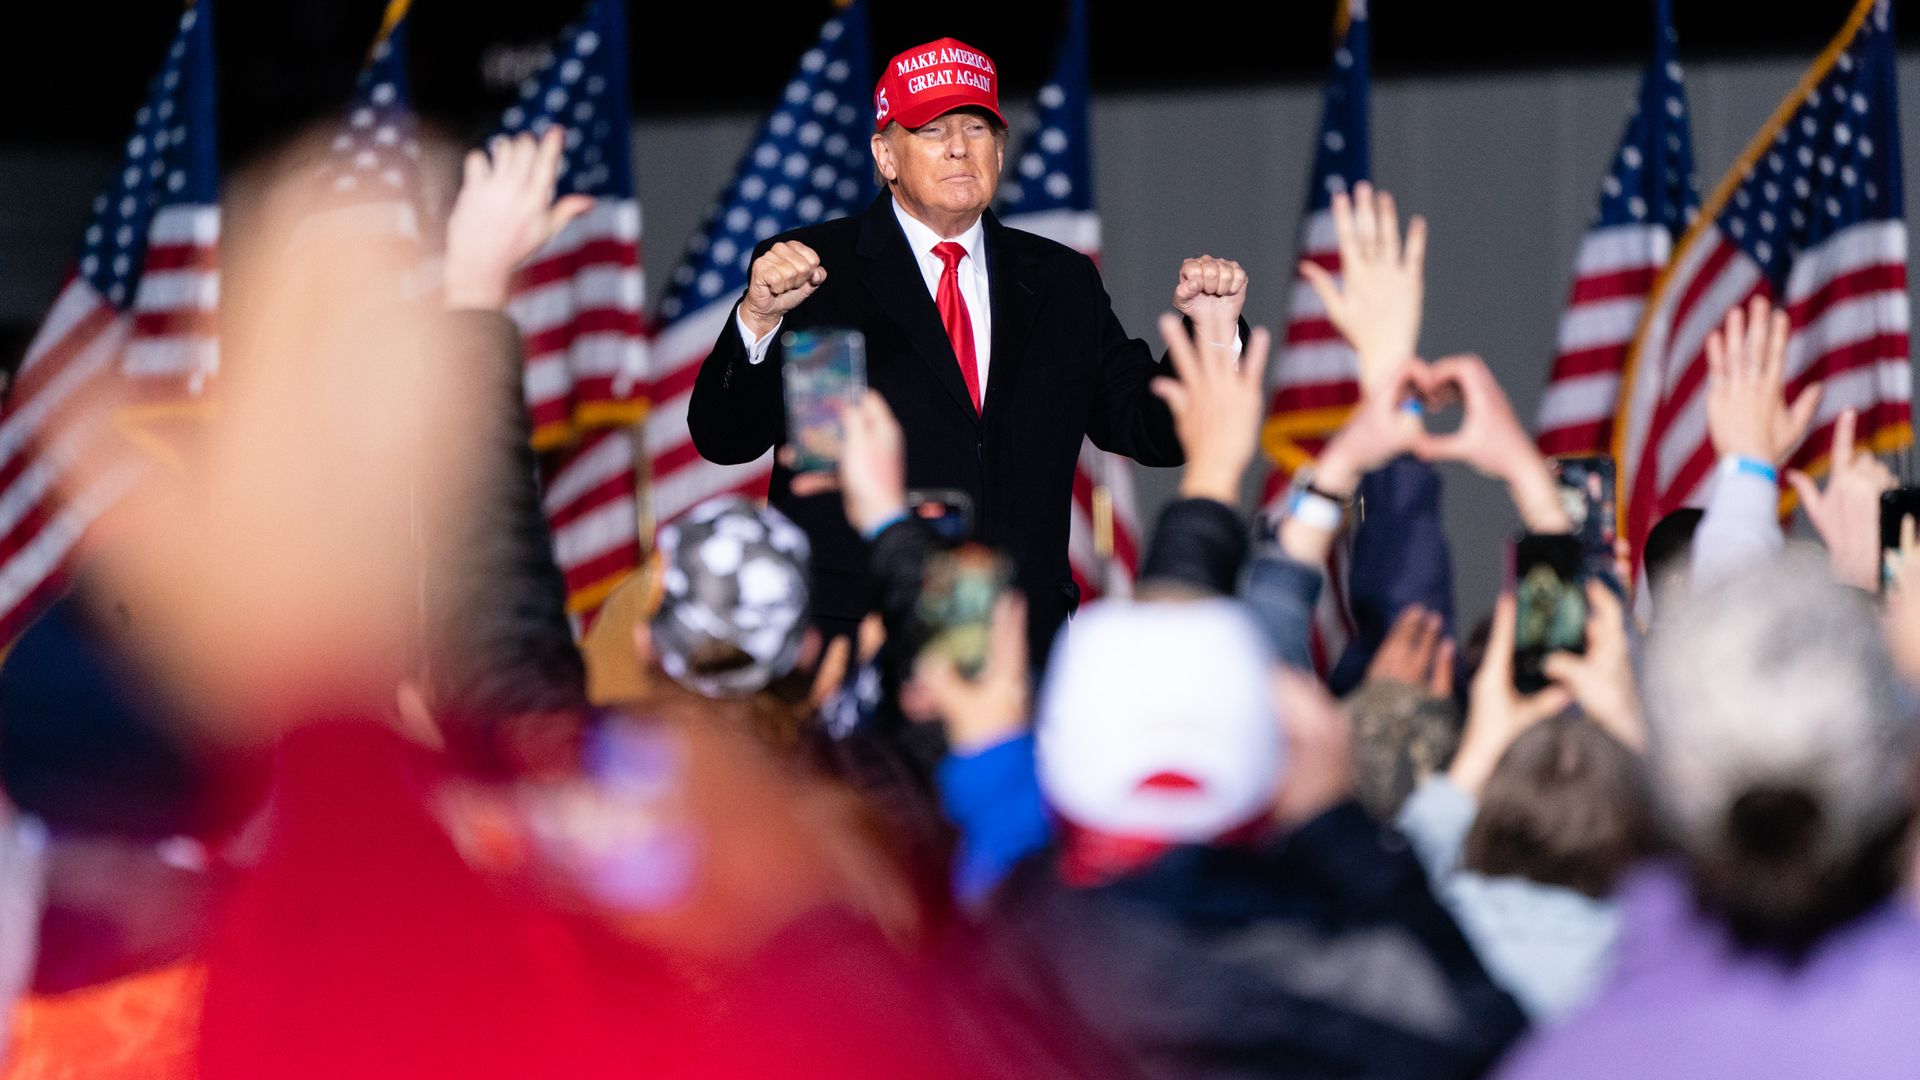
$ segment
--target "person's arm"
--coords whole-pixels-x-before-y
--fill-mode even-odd
[[[1442,633],[1452,634],[1454,617],[1451,560],[1441,514],[1442,483],[1437,469],[1409,455],[1401,455],[1381,468],[1369,472],[1359,485],[1357,501],[1363,512],[1352,538],[1348,568],[1348,607],[1354,619],[1356,633],[1329,676],[1329,685],[1339,694],[1357,685],[1398,617],[1414,606],[1438,618]]]
[[[755,460],[785,438],[785,412],[776,332],[789,314],[816,291],[828,275],[815,251],[797,241],[764,242],[755,250],[747,288],[699,369],[688,406],[687,425],[695,447],[706,460],[721,464],[737,464]]]
[[[1527,532],[1538,534],[1563,534],[1571,532],[1571,522],[1562,504],[1551,468],[1515,415],[1506,394],[1480,357],[1461,353],[1432,363],[1428,378],[1428,393],[1439,399],[1458,399],[1464,410],[1463,421],[1453,433],[1442,435],[1423,434],[1416,444],[1415,453],[1426,461],[1460,461],[1487,477],[1503,482]]]
[[[1177,583],[1203,592],[1232,595],[1247,557],[1249,546],[1248,525],[1239,512],[1228,504],[1208,498],[1180,498],[1164,507],[1150,540],[1140,570],[1140,582]]]
[[[1024,601],[1014,592],[999,600],[992,615],[987,661],[974,679],[963,677],[950,657],[924,655],[915,666],[915,679],[934,705],[946,735],[949,754],[938,774],[943,807],[959,833],[954,879],[957,897],[971,906],[980,903],[1021,859],[1048,844],[1052,833],[1039,788],[1029,724],[1029,684]]]
[[[1264,374],[1272,340],[1264,329],[1251,333],[1243,349],[1206,339],[1206,331],[1191,328],[1169,313],[1160,320],[1175,378],[1155,378],[1150,389],[1166,403],[1187,461],[1178,500],[1167,507],[1158,522],[1142,566],[1141,581],[1177,582],[1203,591],[1231,594],[1247,552],[1247,529],[1236,509],[1242,477],[1256,449],[1261,419]]]
[[[1785,311],[1774,312],[1765,297],[1755,297],[1747,308],[1735,307],[1708,337],[1705,347],[1708,364],[1707,408],[1709,436],[1718,459],[1708,503],[1692,541],[1689,571],[1691,587],[1698,590],[1778,555],[1786,546],[1777,515],[1779,467],[1805,434],[1820,396],[1819,386],[1807,388],[1789,408],[1782,397],[1789,320]]]
[[[1565,709],[1574,697],[1563,685],[1553,685],[1525,697],[1514,688],[1512,663],[1515,638],[1516,607],[1513,593],[1503,593],[1497,600],[1483,659],[1470,688],[1466,720],[1460,743],[1445,774],[1462,791],[1477,799],[1502,756],[1519,735],[1536,723]]]
[[[1324,585],[1324,574],[1317,565],[1303,563],[1289,556],[1277,545],[1263,545],[1255,551],[1239,584],[1238,595],[1262,629],[1277,659],[1296,670],[1313,671],[1310,641],[1313,614]]]
[[[1184,459],[1173,420],[1163,402],[1150,387],[1160,380],[1177,374],[1170,351],[1156,364],[1145,342],[1126,336],[1098,274],[1087,264],[1091,293],[1087,302],[1100,314],[1100,328],[1095,346],[1099,366],[1087,435],[1099,449],[1128,456],[1145,465],[1167,467],[1181,465]],[[1236,262],[1205,256],[1183,261],[1174,293],[1174,306],[1186,323],[1186,330],[1206,348],[1238,354],[1251,340],[1251,330],[1238,315],[1245,299],[1246,275]]]
[[[537,144],[528,135],[494,143],[491,154],[472,152],[448,225],[445,304],[449,308],[439,341],[475,385],[484,386],[483,407],[462,421],[484,435],[475,442],[488,454],[449,478],[470,489],[456,504],[470,508],[467,514],[423,523],[450,558],[430,566],[425,584],[429,682],[434,706],[444,719],[481,720],[493,702],[480,699],[509,653],[523,654],[536,642],[560,650],[572,650],[564,576],[554,559],[550,531],[541,503],[525,393],[521,332],[503,310],[512,272],[591,202],[574,196],[553,201],[561,134],[557,128]],[[447,732],[456,746],[489,759],[501,753],[518,762],[501,731],[461,729]],[[511,635],[501,633],[501,582],[513,580],[517,607]],[[576,689],[584,707],[584,678]]]
[[[1417,394],[1421,364],[1409,358],[1396,366],[1381,389],[1365,399],[1328,443],[1313,467],[1310,490],[1301,486],[1289,494],[1273,545],[1255,553],[1239,592],[1265,630],[1277,654],[1288,664],[1305,671],[1312,668],[1309,640],[1314,606],[1325,583],[1322,568],[1343,520],[1341,502],[1350,500],[1364,474],[1410,449],[1420,430],[1417,413],[1409,409]]]
[[[1465,838],[1477,814],[1477,800],[1457,785],[1443,772],[1425,777],[1403,804],[1395,824],[1418,858],[1434,890],[1443,894],[1447,882],[1459,867]]]
[[[1439,517],[1440,482],[1436,471],[1411,456],[1402,455],[1368,472],[1359,484],[1356,501],[1364,510],[1352,537],[1347,606],[1355,621],[1356,636],[1336,663],[1328,681],[1338,693],[1356,686],[1399,613],[1414,604],[1437,614],[1449,629],[1452,621],[1451,565]],[[1425,220],[1416,215],[1409,220],[1403,244],[1397,208],[1391,194],[1361,181],[1350,195],[1336,192],[1329,205],[1341,267],[1339,279],[1309,259],[1298,267],[1333,325],[1353,349],[1363,398],[1393,391],[1394,374],[1417,353],[1424,289]]]
[[[1052,832],[1039,785],[1032,736],[1023,732],[1001,742],[971,751],[954,750],[940,765],[936,775],[942,807],[958,834],[952,877],[955,896],[964,907],[977,908],[1021,860],[1051,843]]]

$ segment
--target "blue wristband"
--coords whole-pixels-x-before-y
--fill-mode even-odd
[[[1729,455],[1734,471],[1759,477],[1770,484],[1778,484],[1778,473],[1773,465],[1762,460],[1743,455]]]
[[[908,519],[910,515],[906,510],[902,509],[876,523],[872,528],[862,531],[862,537],[866,542],[871,543],[892,526]]]

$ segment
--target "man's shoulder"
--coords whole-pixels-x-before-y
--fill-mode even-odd
[[[756,253],[764,252],[778,242],[797,242],[813,249],[822,256],[853,248],[859,235],[861,218],[858,214],[842,217],[799,227],[775,234],[756,244]]]
[[[1029,263],[1046,267],[1057,272],[1076,272],[1097,274],[1097,267],[1090,257],[1076,249],[1042,234],[995,218],[993,223],[998,227],[991,230],[989,243],[1000,243],[1006,246],[1007,252]]]

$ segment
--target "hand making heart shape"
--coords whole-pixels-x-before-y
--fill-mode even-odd
[[[1415,454],[1427,461],[1458,461],[1489,477],[1506,478],[1514,462],[1537,456],[1533,443],[1516,417],[1507,396],[1480,356],[1460,354],[1416,366],[1409,377],[1430,417],[1456,405],[1461,409],[1461,422],[1453,431],[1444,433],[1425,432],[1414,444]]]
[[[1429,363],[1411,359],[1393,381],[1394,406],[1421,415],[1420,430],[1412,435],[1408,450],[1426,462],[1461,462],[1485,476],[1506,482],[1530,532],[1565,532],[1570,526],[1556,493],[1552,475],[1495,377],[1480,356],[1457,353]],[[1457,406],[1460,410],[1460,423],[1452,431],[1434,432],[1425,423]],[[1419,401],[1420,410],[1408,409],[1407,401]]]

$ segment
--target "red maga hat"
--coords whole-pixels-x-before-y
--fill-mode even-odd
[[[1007,124],[998,107],[996,66],[985,54],[949,36],[899,53],[888,62],[875,89],[875,132],[882,130],[890,122],[899,122],[903,127],[915,128],[958,108],[977,107],[988,110],[1003,126]]]

